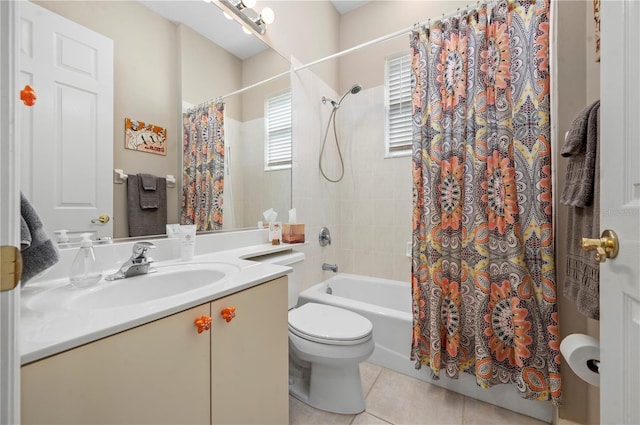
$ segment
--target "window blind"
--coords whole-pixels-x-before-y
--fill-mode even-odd
[[[265,148],[265,170],[271,170],[287,168],[291,168],[292,156],[292,124],[291,91],[266,99],[266,121],[265,125],[266,129]]]
[[[411,87],[411,59],[409,54],[390,59],[388,59],[386,65],[386,91],[387,103],[385,149],[387,156],[398,156],[411,154],[412,144]]]

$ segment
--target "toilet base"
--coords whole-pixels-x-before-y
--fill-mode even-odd
[[[334,365],[328,366],[316,363],[312,364],[310,369],[302,368],[290,359],[289,393],[297,399],[317,409],[342,414],[357,414],[363,412],[366,408],[360,375],[359,364],[349,364],[343,367]]]

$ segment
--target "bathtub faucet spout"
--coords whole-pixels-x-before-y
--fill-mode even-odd
[[[338,266],[335,264],[333,264],[323,263],[322,268],[322,270],[329,271],[336,273],[338,272]]]

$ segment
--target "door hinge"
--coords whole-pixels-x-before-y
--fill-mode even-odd
[[[20,280],[22,272],[22,258],[20,250],[16,247],[12,246],[0,246],[0,292],[13,290],[17,286]]]

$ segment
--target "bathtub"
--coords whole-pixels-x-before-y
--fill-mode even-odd
[[[486,390],[476,385],[475,377],[467,373],[460,374],[459,379],[451,379],[441,374],[441,379],[432,381],[429,367],[423,366],[421,370],[416,370],[410,358],[412,326],[411,301],[411,288],[409,282],[404,282],[343,273],[338,273],[331,278],[301,292],[298,299],[299,304],[313,302],[341,307],[356,312],[369,319],[373,325],[374,352],[368,361],[475,399],[533,417],[548,423],[552,422],[553,414],[553,407],[551,403],[522,399],[512,385],[499,385]]]

